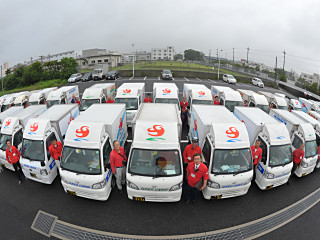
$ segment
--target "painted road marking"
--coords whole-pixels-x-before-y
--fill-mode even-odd
[[[188,81],[190,80],[185,77],[183,78],[187,81]]]
[[[143,80],[146,80],[147,77],[145,76]]]

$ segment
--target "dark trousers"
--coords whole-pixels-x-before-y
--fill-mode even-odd
[[[293,162],[293,166],[291,174],[293,177],[295,170],[296,172],[296,170],[298,167],[300,165]]]
[[[181,112],[181,118],[182,124],[186,124],[187,118],[187,110],[185,113]]]
[[[12,165],[15,170],[17,176],[20,181],[22,180],[21,175],[23,174],[22,171],[21,166],[19,162],[15,163],[12,164]]]
[[[198,197],[199,191],[197,188],[193,187],[191,187],[187,182],[187,200],[194,201],[196,201]]]

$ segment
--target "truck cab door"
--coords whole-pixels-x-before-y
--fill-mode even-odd
[[[13,144],[21,153],[22,147],[22,143],[23,135],[22,128],[19,129],[19,130],[14,133],[13,138]]]
[[[211,164],[212,157],[213,147],[211,143],[211,142],[207,136],[205,140],[205,141],[202,147],[202,160],[205,165],[209,168]]]
[[[104,177],[106,180],[108,186],[110,181],[111,183],[112,179],[112,172],[110,162],[110,154],[112,150],[110,139],[109,137],[107,138],[106,138],[103,144],[102,152],[103,166],[103,170]],[[110,182],[111,186],[111,187],[115,187],[111,184]]]
[[[250,102],[249,105],[249,107],[255,107],[255,103],[254,102]]]
[[[261,181],[261,177],[262,179],[263,177],[264,172],[267,170],[268,163],[269,151],[269,145],[264,139],[259,136],[258,138],[261,142],[260,147],[262,150],[262,158],[260,162],[258,164],[257,168],[255,169],[256,179],[257,182]],[[254,159],[253,160],[254,162]]]
[[[60,162],[59,160],[55,160],[50,154],[49,152],[49,148],[51,144],[51,138],[56,137],[57,141],[60,141],[61,143],[61,139],[53,132],[48,136],[47,137],[45,141],[45,144],[47,156],[45,162],[45,164],[47,167],[48,165],[51,172],[55,165],[56,166],[57,166],[58,169],[60,166]]]
[[[292,147],[293,151],[298,148],[299,148],[302,143],[304,143],[304,142],[300,136],[295,133],[294,133],[291,139],[292,145]]]

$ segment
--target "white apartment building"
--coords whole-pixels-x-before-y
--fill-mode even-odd
[[[169,46],[166,48],[152,48],[151,51],[151,60],[174,60],[174,48],[173,46]]]
[[[319,85],[320,79],[320,75],[316,73],[313,74],[313,75],[305,73],[302,72],[300,76],[301,78],[305,79],[308,83],[313,84],[311,83],[315,83]]]
[[[135,61],[147,61],[151,60],[151,54],[150,52],[142,51],[138,51],[140,52],[135,52]],[[122,54],[121,55],[121,62],[124,63],[132,62],[133,58],[133,53],[124,53]]]

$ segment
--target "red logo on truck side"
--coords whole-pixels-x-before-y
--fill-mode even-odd
[[[199,91],[198,94],[204,96],[205,94],[205,92],[201,91]]]
[[[11,119],[10,119],[5,122],[5,126],[9,126],[11,122]]]
[[[162,136],[164,134],[165,130],[162,125],[153,125],[153,127],[152,128],[148,128],[147,130],[149,135],[153,137],[151,138],[147,138],[146,140],[150,141],[165,140],[164,138],[160,138],[160,136]]]
[[[171,93],[171,90],[167,88],[162,90],[163,92],[163,93],[167,94]]]
[[[35,123],[30,126],[30,131],[33,132],[37,131],[38,129],[38,123]]]
[[[230,138],[238,138],[239,136],[239,131],[234,127],[230,127],[229,130],[226,131],[227,136]]]
[[[130,93],[131,91],[131,89],[125,89],[124,88],[123,93]]]
[[[80,138],[83,138],[88,136],[89,134],[89,127],[87,126],[82,126],[82,127],[76,130],[76,136]]]
[[[194,127],[195,125],[194,130],[197,131],[197,119],[195,119],[194,122]]]

